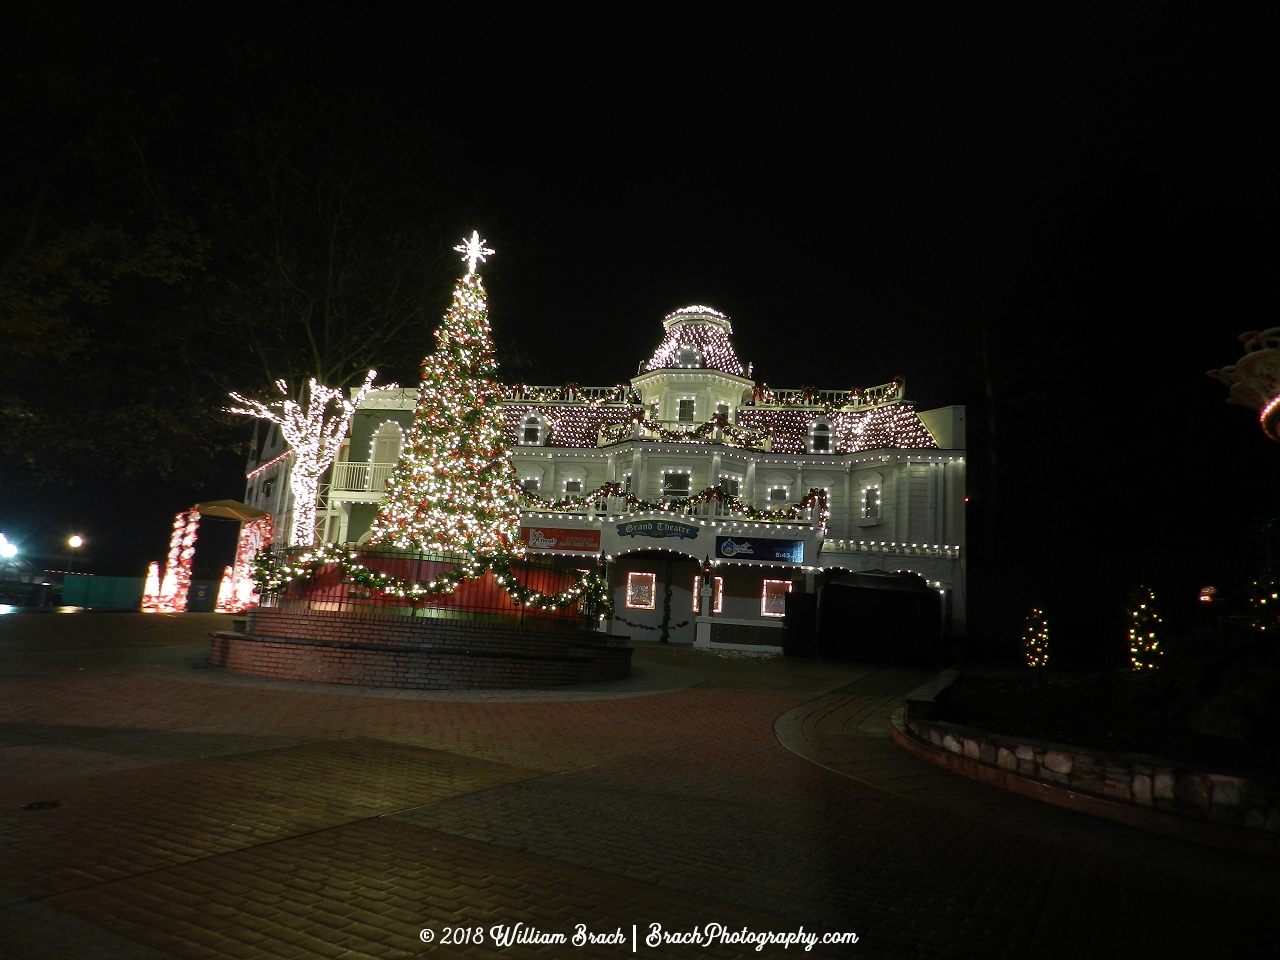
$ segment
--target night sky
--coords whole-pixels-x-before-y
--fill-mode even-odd
[[[771,386],[846,388],[906,376],[909,398],[923,408],[954,402],[969,405],[972,500],[970,551],[977,618],[994,637],[1026,602],[1045,603],[1086,657],[1100,657],[1125,588],[1146,579],[1182,603],[1203,583],[1240,581],[1267,553],[1258,529],[1276,514],[1280,451],[1204,372],[1241,356],[1237,334],[1276,323],[1277,91],[1274,23],[1150,8],[1147,18],[1068,10],[1021,21],[956,9],[822,17],[799,8],[774,24],[627,7],[610,28],[559,12],[520,20],[477,8],[404,20],[364,8],[302,14],[231,5],[216,11],[95,12],[79,4],[29,6],[4,30],[11,70],[114,90],[166,120],[145,128],[156,177],[197,221],[217,202],[194,185],[216,167],[229,122],[223,104],[261,102],[284,89],[310,88],[344,103],[333,142],[364,136],[410,155],[442,243],[477,229],[498,252],[484,271],[496,339],[529,360],[518,378],[533,383],[613,384],[631,376],[660,339],[662,316],[680,306],[703,302],[731,315],[739,355]],[[12,465],[0,490],[0,529],[46,551],[73,530],[86,534],[94,570],[139,575],[164,552],[171,514],[201,499],[243,496],[242,458],[226,454],[198,474],[114,484],[102,469],[67,484],[34,484]],[[49,162],[95,111],[39,113],[10,92],[5,205],[12,221],[31,201],[31,167]],[[128,218],[132,200],[111,193],[110,151],[51,183],[62,225]],[[410,383],[418,356],[388,357],[387,372]],[[230,537],[210,539],[200,562],[217,568]],[[21,234],[7,227],[5,258]]]

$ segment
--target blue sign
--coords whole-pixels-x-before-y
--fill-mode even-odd
[[[804,555],[804,541],[751,537],[735,538],[716,536],[715,554],[716,558],[733,559],[745,559],[768,562],[802,563]]]
[[[659,539],[664,538],[697,539],[699,532],[699,526],[673,521],[649,519],[628,522],[616,525],[619,537],[645,537]]]

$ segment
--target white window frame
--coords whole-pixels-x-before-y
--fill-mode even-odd
[[[682,423],[697,423],[697,400],[696,396],[681,396],[676,398],[676,421]],[[691,406],[691,411],[690,416],[687,420],[680,416],[681,406],[687,400]]]
[[[527,495],[531,495],[536,496],[540,494],[540,478],[531,476],[529,477],[521,477],[520,482],[521,490]],[[533,484],[533,489],[529,490],[529,484]]]
[[[518,445],[525,446],[543,446],[546,436],[546,422],[536,414],[529,413],[520,422],[520,433]],[[531,441],[527,439],[527,433],[535,424],[537,428],[537,441]]]
[[[770,585],[785,585],[785,590],[781,591],[785,594],[792,592],[792,581],[788,580],[779,580],[765,579],[762,583],[761,606],[761,617],[781,618],[785,616],[785,611],[780,613],[771,612],[768,610],[769,600],[769,589]]]
[[[723,577],[712,577],[713,584],[712,601],[712,612],[716,614],[723,613]],[[693,591],[692,612],[696,614],[701,614],[701,598],[702,574],[695,574]]]
[[[664,498],[669,497],[687,497],[692,495],[692,470],[684,468],[667,468],[662,470],[662,495]],[[688,483],[686,492],[682,494],[669,494],[667,477],[681,475],[688,477]]]
[[[743,478],[733,474],[721,474],[718,480],[717,487],[726,480],[731,481],[735,484],[736,490],[726,495],[740,498],[744,482]]]
[[[812,421],[808,430],[807,444],[809,453],[822,455],[835,453],[834,431],[829,420],[823,417],[819,417]],[[827,441],[827,447],[824,451],[815,448],[815,438],[820,428],[824,428],[822,432]]]
[[[715,404],[715,414],[720,415],[723,407],[723,414],[727,420],[732,420],[732,404],[727,401],[717,401]]]
[[[562,495],[566,497],[571,496],[581,496],[585,491],[586,484],[584,478],[580,477],[565,477],[562,481]],[[574,483],[578,484],[579,488],[576,492],[571,493],[568,488],[569,483]]]
[[[879,484],[868,484],[862,488],[860,496],[860,507],[861,519],[868,520],[879,520],[882,515],[882,492]],[[868,508],[868,492],[875,492],[874,513]]]
[[[632,489],[632,472],[626,472],[622,474],[621,485],[621,491],[624,496],[633,492]]]
[[[773,505],[781,505],[789,503],[789,485],[773,485],[769,487],[766,495],[768,504]],[[780,490],[784,493],[781,498],[775,499],[773,495],[775,490]]]
[[[370,463],[398,463],[403,452],[404,440],[404,430],[397,420],[389,419],[379,424],[370,437],[368,459]],[[389,426],[394,428],[396,444],[396,456],[390,460],[381,460],[376,455],[379,441],[389,441],[391,437],[390,433],[383,435],[383,429]]]
[[[656,574],[639,571],[628,571],[624,599],[626,608],[635,609],[654,610],[656,606]],[[649,584],[649,604],[632,603],[632,583],[646,580]]]

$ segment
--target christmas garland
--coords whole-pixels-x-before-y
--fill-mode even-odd
[[[742,448],[763,450],[771,436],[769,431],[741,427],[729,422],[727,417],[722,414],[715,414],[707,421],[692,429],[673,429],[663,426],[663,422],[651,417],[634,416],[633,423],[638,422],[653,436],[662,442],[706,442],[718,427],[730,445]],[[605,438],[610,442],[615,443],[625,439],[631,428],[628,424],[604,424]]]
[[[889,383],[876,387],[864,388],[854,387],[838,402],[817,399],[821,391],[809,386],[802,386],[798,395],[779,399],[775,391],[766,384],[757,385],[752,391],[752,406],[820,407],[824,415],[828,416],[835,412],[860,407],[871,408],[897,402],[901,397],[905,381],[902,376],[894,376]]]
[[[477,578],[489,571],[517,605],[545,611],[563,609],[581,600],[598,605],[604,618],[612,614],[612,606],[607,582],[598,573],[584,572],[573,585],[551,596],[520,584],[510,568],[515,558],[508,554],[491,557],[467,556],[453,569],[444,572],[429,582],[410,582],[366,566],[360,552],[334,544],[322,544],[294,557],[277,558],[265,549],[255,558],[253,577],[261,593],[277,592],[296,580],[310,579],[326,565],[335,564],[342,570],[343,582],[375,590],[386,596],[417,601],[454,592],[463,581]]]
[[[611,481],[590,492],[553,501],[546,501],[528,494],[523,497],[524,503],[532,509],[549,512],[567,512],[584,507],[597,500],[608,497],[623,499],[632,510],[655,510],[667,512],[677,512],[687,508],[701,505],[711,500],[718,500],[731,515],[748,519],[777,522],[800,520],[815,503],[820,505],[820,519],[824,525],[829,515],[826,491],[820,488],[811,488],[806,496],[796,503],[788,505],[785,510],[761,510],[750,505],[738,497],[728,494],[719,487],[709,487],[700,493],[686,497],[660,501],[645,501],[622,491],[621,485]]]

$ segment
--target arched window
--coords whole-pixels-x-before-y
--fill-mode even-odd
[[[832,444],[832,429],[830,424],[826,419],[818,418],[809,427],[809,453],[831,453],[833,449]]]
[[[544,424],[540,418],[532,414],[523,419],[521,426],[520,445],[542,445],[544,434]]]
[[[403,432],[399,424],[394,421],[386,421],[377,428],[372,437],[370,448],[370,462],[386,464],[399,462],[403,440]]]

